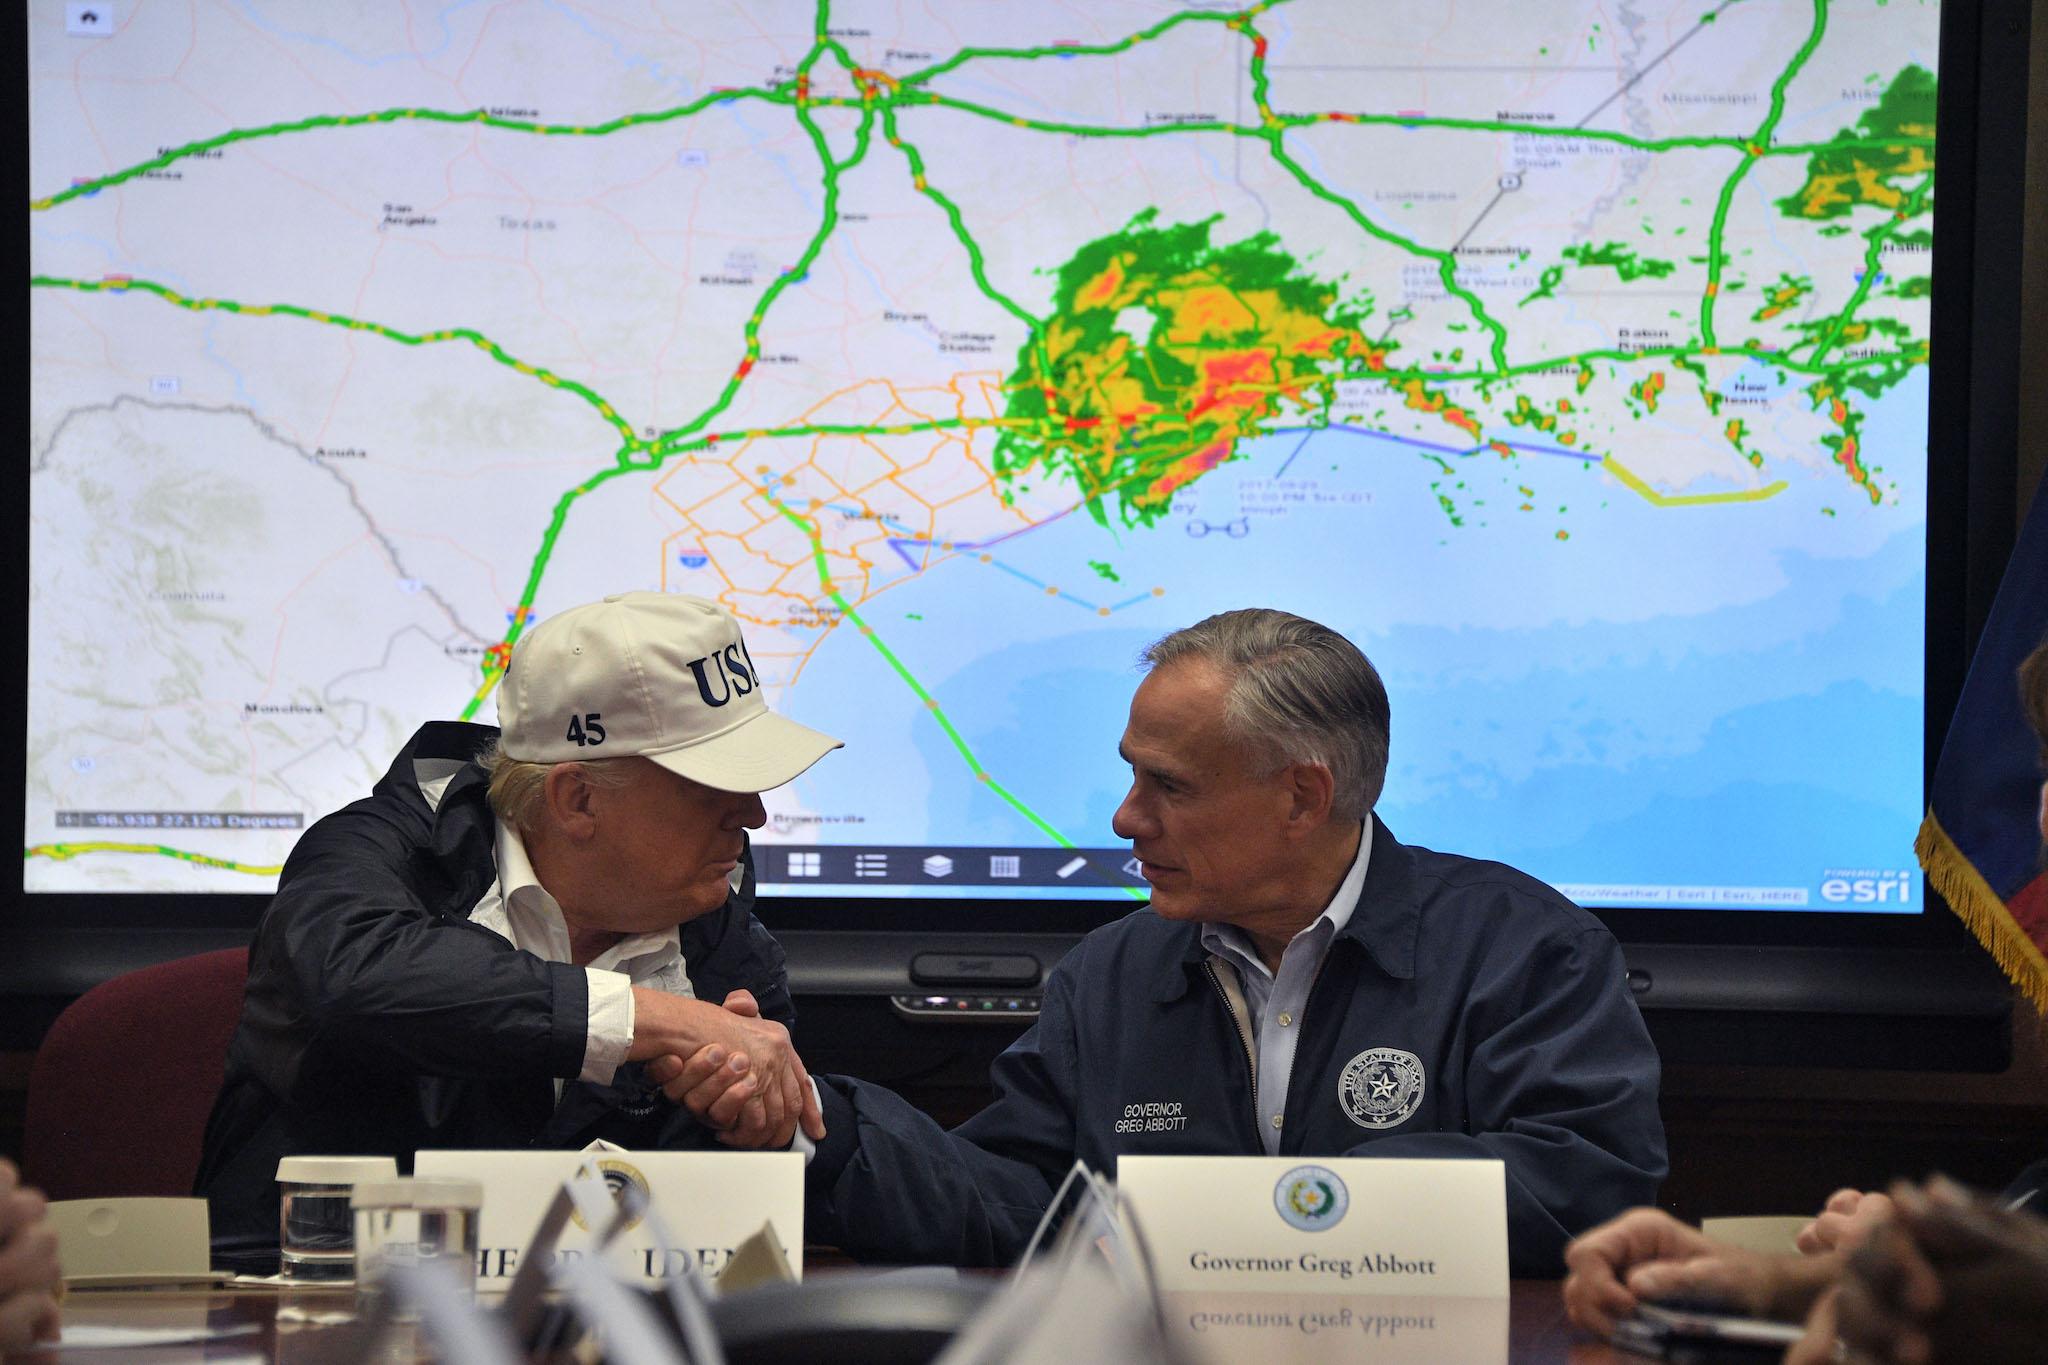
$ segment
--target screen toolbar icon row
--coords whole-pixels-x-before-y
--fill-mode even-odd
[[[753,851],[758,882],[765,884],[814,883],[991,886],[1071,886],[1144,887],[1139,864],[1128,848],[1100,849],[1061,849],[876,847],[759,845]]]

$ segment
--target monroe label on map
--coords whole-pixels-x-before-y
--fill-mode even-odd
[[[297,830],[304,826],[304,812],[135,811],[94,811],[58,810],[55,822],[59,828],[132,829]]]

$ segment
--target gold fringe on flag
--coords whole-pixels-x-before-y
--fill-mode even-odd
[[[1953,842],[1930,807],[1916,839],[1915,852],[1932,885],[2040,1013],[2048,1018],[2048,958],[2022,927],[1972,863]]]

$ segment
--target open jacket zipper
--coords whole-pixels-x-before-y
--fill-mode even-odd
[[[1263,1149],[1263,1141],[1258,1138],[1258,1071],[1256,1055],[1252,1045],[1249,1020],[1240,999],[1234,1001],[1219,977],[1213,960],[1204,960],[1203,968],[1233,1024],[1242,1048],[1250,1081],[1250,1114],[1254,1139]]]
[[[1260,1126],[1258,1068],[1247,1004],[1243,999],[1241,986],[1236,997],[1225,987],[1216,970],[1216,960],[1213,956],[1203,961],[1203,969],[1233,1022],[1246,1060],[1250,1082],[1251,1119],[1253,1136],[1262,1151],[1264,1143]],[[1319,966],[1300,1014],[1305,1018],[1308,1004],[1313,1002],[1315,988],[1320,984],[1323,968]],[[1300,1068],[1300,1051],[1297,1047],[1289,1075],[1289,1095]]]

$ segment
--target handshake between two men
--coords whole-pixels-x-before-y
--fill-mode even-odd
[[[727,1146],[745,1149],[788,1147],[799,1129],[814,1143],[826,1135],[816,1090],[785,1025],[762,1016],[754,994],[743,989],[728,993],[721,1006],[636,987],[634,1041],[627,1060],[646,1060],[645,1075],[671,1100],[685,1107]]]
[[[1665,1166],[1654,1049],[1627,989],[1612,934],[1554,890],[1510,868],[1402,844],[1374,813],[1388,763],[1390,712],[1384,683],[1357,646],[1320,624],[1267,608],[1221,613],[1149,645],[1118,749],[1131,781],[1109,824],[1139,860],[1151,907],[1094,931],[1045,977],[1039,1020],[991,1065],[992,1104],[951,1132],[889,1090],[838,1074],[816,1086],[790,1042],[795,1013],[784,951],[757,916],[750,832],[770,823],[762,793],[795,780],[839,742],[771,711],[737,620],[716,603],[667,593],[628,593],[551,615],[518,639],[497,686],[498,727],[430,721],[366,797],[318,821],[296,845],[251,947],[249,989],[195,1184],[209,1199],[216,1238],[275,1236],[277,1161],[314,1143],[332,1152],[583,1148],[598,1140],[640,1151],[817,1144],[806,1167],[806,1234],[860,1259],[1006,1266],[1027,1247],[1060,1177],[1077,1160],[1104,1172],[1134,1153],[1500,1158],[1507,1165],[1511,1262],[1520,1274],[1555,1274],[1569,1232],[1652,1197]],[[1169,1103],[1185,1123],[1133,1134],[1119,1115]]]

